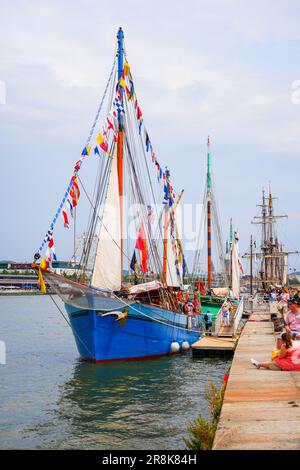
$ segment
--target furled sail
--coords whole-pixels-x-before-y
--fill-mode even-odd
[[[180,280],[176,270],[176,263],[177,255],[176,253],[177,249],[177,245],[176,240],[172,231],[172,227],[170,222],[169,224],[170,216],[168,212],[167,219],[169,225],[168,230],[167,256],[167,272],[166,281],[168,286],[179,287],[180,285]],[[173,230],[174,233],[174,227]]]
[[[122,281],[122,268],[121,261],[122,257],[121,246],[121,232],[120,209],[120,203],[118,179],[117,158],[117,145],[115,145],[112,160],[111,169],[106,198],[105,205],[103,212],[100,228],[92,278],[91,283],[93,287],[114,290],[120,290]]]

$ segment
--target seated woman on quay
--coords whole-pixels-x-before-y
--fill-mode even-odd
[[[252,358],[251,363],[258,369],[263,368],[271,370],[292,371],[300,371],[300,349],[293,346],[292,338],[289,332],[286,332],[281,335],[281,339],[282,343],[278,354],[272,361],[262,362],[256,360]]]
[[[291,336],[295,339],[300,339],[300,308],[296,303],[292,302],[289,307],[289,310],[284,319],[286,331],[291,334]]]

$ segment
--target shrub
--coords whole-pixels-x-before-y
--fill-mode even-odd
[[[208,403],[210,414],[210,419],[206,419],[200,415],[200,416],[188,424],[188,428],[189,438],[185,438],[183,439],[187,449],[192,450],[211,450],[213,445],[214,438],[221,412],[223,399],[226,386],[227,380],[224,380],[222,385],[219,389],[212,380],[206,387],[205,390],[205,398]]]
[[[184,438],[184,442],[188,450],[210,450],[212,447],[217,425],[217,423],[213,423],[200,416],[193,421],[189,423],[188,429],[189,435],[189,440]]]

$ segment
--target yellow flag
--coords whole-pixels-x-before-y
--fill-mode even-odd
[[[40,289],[41,293],[45,294],[46,292],[46,286],[43,278],[42,271],[41,267],[39,267],[39,279]]]
[[[121,77],[119,81],[119,86],[123,88],[124,89],[126,89],[126,85],[125,80]]]
[[[128,75],[130,71],[130,67],[127,61],[125,61],[124,66],[124,75],[126,76]]]
[[[43,259],[41,260],[39,268],[43,270],[47,269],[48,265],[48,264],[45,258],[41,258]]]
[[[99,145],[100,147],[101,145],[102,144],[104,140],[100,132],[97,137],[97,141]]]
[[[91,147],[92,146],[88,146],[86,147],[88,155],[90,155]]]

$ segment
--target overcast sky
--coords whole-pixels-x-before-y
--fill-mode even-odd
[[[272,184],[274,194],[280,198],[274,204],[278,211],[290,215],[287,222],[278,224],[279,237],[291,249],[300,249],[299,178],[300,110],[293,83],[300,78],[300,6],[297,0],[266,0],[148,1],[134,0],[118,1],[86,0],[36,1],[0,0],[0,78],[6,85],[6,104],[0,104],[1,204],[0,259],[31,260],[41,241],[65,189],[73,165],[80,155],[112,65],[116,33],[119,26],[124,28],[126,46],[146,124],[159,157],[171,170],[175,187],[184,188],[186,202],[198,202],[202,197],[205,175],[206,141],[210,134],[217,195],[224,237],[229,230],[230,216],[239,228],[241,251],[247,250],[251,231],[258,238],[258,229],[249,223],[256,214],[262,188]],[[70,254],[56,246],[61,258],[66,258]],[[290,266],[300,268],[300,263],[295,256]]]

